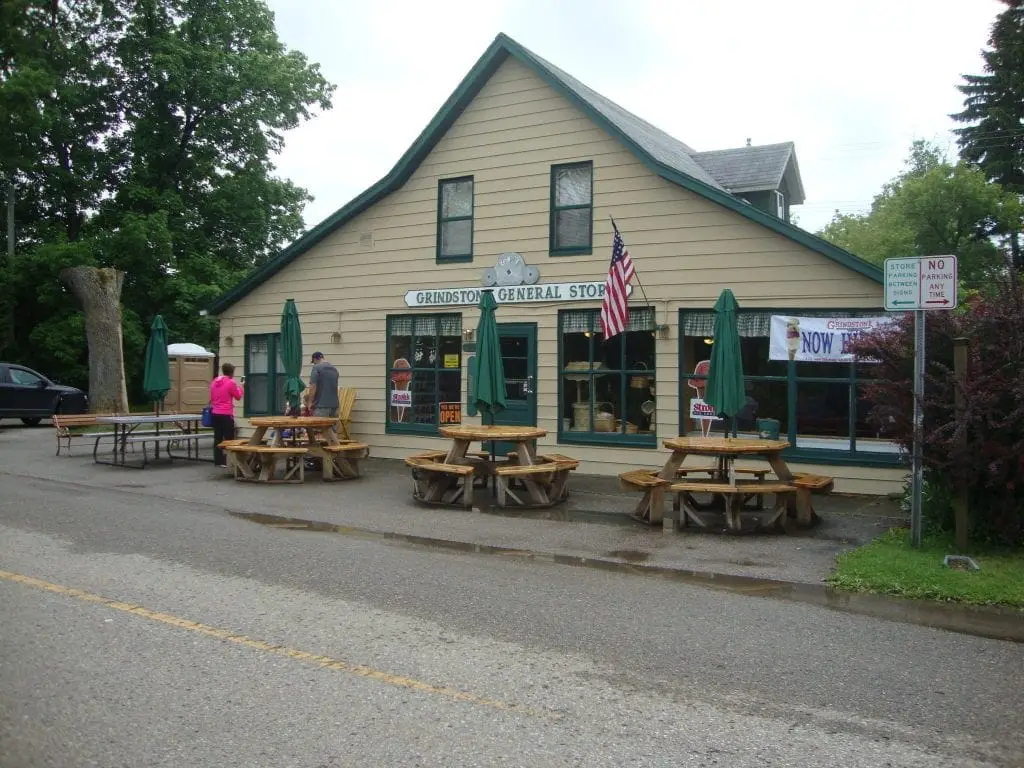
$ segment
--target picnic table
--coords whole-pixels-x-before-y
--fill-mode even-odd
[[[113,426],[113,443],[109,457],[99,452],[100,441],[109,434],[99,433],[94,441],[93,458],[96,463],[135,468],[145,468],[149,462],[147,446],[152,444],[155,459],[159,459],[162,444],[167,458],[184,458],[197,461],[203,460],[199,450],[199,440],[212,435],[211,431],[203,431],[201,427],[201,414],[156,414],[97,415],[94,423]],[[127,449],[137,445],[142,447],[142,463],[127,461]],[[174,455],[172,448],[184,444],[185,456]],[[143,426],[151,426],[153,429],[139,429]]]
[[[498,506],[547,507],[565,500],[568,496],[568,473],[578,467],[578,460],[558,454],[537,455],[534,440],[546,436],[546,430],[528,426],[482,425],[463,425],[440,428],[440,434],[453,442],[447,451],[432,451],[407,457],[406,464],[411,467],[414,482],[413,495],[419,501],[435,504],[454,504],[459,501],[468,508],[472,508],[474,488],[486,488],[493,478]],[[500,460],[491,461],[487,452],[471,453],[469,449],[474,442],[489,443],[493,441],[512,442],[517,447]]]
[[[665,440],[663,444],[671,453],[661,470],[632,470],[619,476],[623,484],[644,494],[632,515],[649,524],[671,521],[672,525],[691,523],[699,527],[708,527],[717,517],[724,516],[727,527],[734,532],[742,530],[744,516],[756,515],[758,527],[774,525],[785,527],[791,510],[799,523],[809,525],[815,516],[810,496],[812,491],[832,490],[832,478],[791,472],[781,453],[790,446],[789,441],[722,437],[678,437]],[[693,455],[711,457],[715,462],[703,466],[683,467],[686,458]],[[736,467],[738,458],[760,458],[769,466],[762,468]],[[671,515],[666,515],[666,493],[676,494]],[[775,504],[771,510],[764,511],[765,495],[775,495]],[[711,495],[711,503],[698,501],[697,495]],[[767,478],[768,472],[773,472],[776,478]],[[690,477],[703,473],[705,478]]]
[[[309,457],[319,458],[322,463],[322,480],[329,481],[359,478],[358,460],[368,455],[368,445],[351,440],[339,440],[334,428],[338,427],[338,419],[327,417],[270,416],[250,418],[250,423],[255,429],[248,439],[226,441],[221,444],[236,480],[271,483],[276,482],[305,482],[305,460]],[[279,465],[284,471],[279,479],[277,471]],[[269,440],[266,435],[273,430]]]

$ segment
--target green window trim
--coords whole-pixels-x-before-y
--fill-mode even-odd
[[[627,364],[628,349],[624,337],[620,343],[620,364],[618,368],[593,368],[595,362],[601,362],[597,354],[597,336],[600,332],[600,309],[589,310],[560,310],[558,320],[558,385],[557,392],[559,408],[557,443],[564,444],[599,445],[624,447],[653,448],[657,446],[657,435],[649,432],[631,434],[626,431],[627,418],[622,417],[623,404],[629,403],[630,380],[634,377],[656,378],[656,340],[652,349],[652,368],[643,368]],[[585,382],[589,393],[594,393],[596,376],[619,375],[618,414],[620,424],[618,431],[610,432],[565,430],[564,423],[565,414],[561,412],[565,405],[566,376],[586,374],[590,378]],[[588,338],[588,361],[591,366],[589,370],[566,369],[565,334],[583,332]],[[629,324],[626,333],[642,331],[655,334],[655,311],[647,308],[631,308]],[[596,406],[595,398],[590,394],[590,424],[592,427]],[[644,395],[651,400],[656,398],[650,395]]]
[[[283,392],[284,371],[278,369],[280,333],[266,333],[264,334],[247,334],[244,338],[244,363],[243,368],[246,381],[243,386],[243,417],[282,415],[284,410],[279,404],[278,391]],[[267,341],[267,372],[251,373],[251,349],[253,342],[258,339]],[[251,391],[254,380],[266,376],[265,402],[256,404]]]
[[[475,230],[475,187],[473,175],[447,179],[439,179],[438,184],[437,208],[436,255],[436,263],[465,263],[472,262]],[[462,221],[469,221],[469,245],[468,252],[448,254],[443,254],[443,237],[444,225]],[[444,215],[444,191],[446,186],[451,185],[464,184],[468,182],[470,186],[470,210],[468,215]]]
[[[436,314],[390,314],[386,316],[386,334],[385,403],[386,409],[385,434],[405,434],[435,436],[439,434],[439,402],[449,402],[441,399],[442,390],[440,378],[442,373],[457,374],[460,380],[453,390],[455,400],[462,402],[462,378],[463,355],[461,350],[462,338],[462,313],[440,313]],[[408,413],[415,419],[416,400],[413,383],[418,373],[434,372],[433,422],[427,423],[414,421],[402,422],[393,420],[394,407],[391,403],[392,375],[405,372],[410,373],[409,390],[413,391],[411,404]],[[410,368],[396,368],[391,360],[393,331],[400,325],[408,326],[408,334],[399,332],[396,336],[410,336]],[[429,365],[417,364],[414,355],[417,337],[428,337],[420,329],[429,323],[433,323],[433,335],[436,342],[436,359]],[[445,336],[458,339],[459,367],[445,368],[441,339]]]
[[[745,382],[784,382],[787,386],[787,412],[785,422],[788,428],[786,437],[792,446],[782,454],[789,461],[815,464],[896,467],[906,464],[904,456],[899,452],[858,450],[856,395],[858,386],[866,380],[857,377],[857,363],[849,363],[849,371],[846,377],[796,376],[796,362],[788,360],[786,376],[772,375],[744,376]],[[844,384],[849,387],[848,448],[824,448],[801,445],[800,440],[816,439],[814,435],[798,435],[798,419],[789,417],[797,412],[797,397],[799,384]],[[699,376],[682,369],[685,359],[687,338],[701,338],[699,333],[687,334],[687,316],[710,313],[707,309],[679,309],[678,363],[680,367],[678,396],[680,433],[688,415],[682,408],[689,399],[687,380],[706,380],[707,376]],[[742,309],[738,310],[738,324],[743,328],[744,316],[756,322],[755,314],[800,316],[885,314],[883,309],[839,308],[816,308],[786,309],[768,308]]]
[[[585,161],[552,165],[550,172],[550,188],[549,255],[590,255],[593,250],[593,161]],[[589,174],[589,201],[585,204],[577,204],[557,205],[557,177],[559,170],[586,169]],[[558,231],[557,222],[559,213],[573,210],[589,210],[590,214],[588,221],[588,234],[586,243],[563,246],[558,245]]]

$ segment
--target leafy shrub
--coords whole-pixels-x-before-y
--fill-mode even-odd
[[[962,482],[968,490],[974,538],[991,538],[1013,545],[1024,544],[1024,291],[1016,274],[996,284],[988,295],[972,297],[971,302],[956,312],[928,313],[926,328],[926,360],[924,410],[924,461],[929,480],[952,489]],[[913,316],[909,314],[889,327],[860,337],[853,345],[856,355],[879,361],[864,367],[872,378],[865,384],[865,395],[874,404],[869,418],[881,434],[899,443],[909,455],[913,444]],[[955,408],[956,381],[953,366],[954,338],[966,338],[968,345],[967,376],[963,391],[965,410],[959,419]]]

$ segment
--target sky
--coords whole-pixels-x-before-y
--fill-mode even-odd
[[[416,0],[269,0],[282,42],[320,65],[327,80],[337,85],[332,108],[286,134],[286,148],[276,161],[279,174],[306,188],[315,198],[304,211],[307,228],[315,225],[389,172],[500,31],[607,97],[699,151],[793,140],[808,199],[793,209],[800,227],[817,232],[836,212],[863,213],[884,183],[900,172],[912,140],[928,139],[956,154],[949,114],[962,109],[961,75],[982,72],[981,56],[994,18],[1005,6],[997,0],[859,0],[843,3],[820,0],[618,0],[446,0],[438,4]]]

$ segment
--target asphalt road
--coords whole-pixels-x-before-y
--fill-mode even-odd
[[[0,474],[0,767],[41,766],[310,766],[917,766],[1024,765],[1020,734],[1024,719],[1024,650],[1021,646],[656,579],[412,547],[337,535],[266,527],[232,517],[221,507]]]

